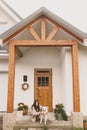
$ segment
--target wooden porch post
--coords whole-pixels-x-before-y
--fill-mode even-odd
[[[9,67],[8,80],[8,93],[7,106],[7,112],[10,112],[8,113],[13,112],[14,102],[14,88],[15,74],[15,46],[10,43],[9,48]]]
[[[73,80],[73,111],[76,112],[80,112],[80,98],[79,85],[79,74],[78,61],[78,45],[72,45],[72,66]]]

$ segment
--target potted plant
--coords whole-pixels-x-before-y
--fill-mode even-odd
[[[27,115],[28,113],[28,105],[27,105],[23,103],[18,103],[17,114],[18,117],[23,115]]]
[[[68,119],[68,117],[64,109],[64,105],[62,104],[56,104],[55,107],[54,111],[56,119],[59,120],[63,120],[67,121]]]
[[[17,113],[17,117],[21,117],[23,115],[23,111],[24,103],[18,103]]]

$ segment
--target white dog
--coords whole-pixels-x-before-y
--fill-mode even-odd
[[[43,119],[45,124],[46,124],[47,120],[48,108],[47,106],[43,106],[42,109],[42,110],[40,114],[40,123],[42,123]]]

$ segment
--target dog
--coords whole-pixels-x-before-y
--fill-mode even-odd
[[[47,106],[43,106],[40,114],[40,123],[42,123],[43,119],[45,124],[46,124],[47,120],[48,108]]]

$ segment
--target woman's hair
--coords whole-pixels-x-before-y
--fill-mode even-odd
[[[38,100],[35,100],[32,106],[32,109],[34,106],[34,108],[37,112],[40,111],[40,107],[39,102]],[[36,102],[38,102],[38,105],[36,105]]]

